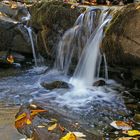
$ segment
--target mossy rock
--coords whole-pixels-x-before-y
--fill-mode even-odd
[[[139,43],[140,37],[140,19],[139,21],[140,13],[140,3],[134,3],[136,4],[132,4],[125,6],[115,14],[111,22],[109,27],[106,30],[106,35],[103,41],[103,48],[107,56],[108,63],[111,64],[116,64],[124,66],[129,66],[127,65],[136,66],[140,66],[140,41]]]
[[[77,7],[73,9],[72,9],[70,4],[64,3],[61,1],[49,1],[49,2],[44,0],[39,3],[37,3],[30,9],[32,16],[31,22],[30,23],[33,28],[37,31],[38,39],[38,48],[42,55],[47,58],[49,59],[49,63],[54,63],[51,61],[55,56],[55,51],[58,45],[58,43],[65,31],[71,27],[72,27],[78,16],[82,13],[85,8],[81,8]]]

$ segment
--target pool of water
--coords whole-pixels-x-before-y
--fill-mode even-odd
[[[17,76],[13,76],[7,77],[0,79],[0,101],[2,104],[0,108],[1,129],[0,136],[7,136],[5,140],[9,140],[21,138],[14,128],[13,124],[14,120],[14,115],[16,114],[18,106],[28,102],[32,102],[34,100],[43,102],[47,104],[51,108],[52,108],[60,113],[73,118],[82,123],[84,127],[88,127],[87,128],[92,131],[94,127],[100,131],[106,128],[104,127],[114,120],[119,119],[125,119],[125,116],[129,115],[129,111],[125,107],[123,99],[121,95],[118,91],[119,86],[117,83],[108,81],[108,85],[101,87],[90,87],[76,86],[76,84],[70,83],[74,85],[69,89],[60,89],[48,90],[42,87],[41,84],[43,82],[49,82],[58,80],[62,81],[69,82],[70,77],[64,76],[61,73],[54,70],[48,71],[46,67],[42,67],[40,68],[35,68],[28,70],[21,74]],[[10,138],[5,134],[8,131]]]

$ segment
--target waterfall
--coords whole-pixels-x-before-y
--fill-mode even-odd
[[[105,79],[108,80],[108,68],[106,58],[105,53],[103,53],[104,64],[105,72]]]
[[[30,38],[31,44],[33,55],[34,60],[36,68],[38,66],[37,62],[37,58],[35,50],[35,47],[32,35],[32,29],[30,27],[24,26],[27,30]]]
[[[97,77],[97,71],[99,71],[99,68],[96,66],[100,66],[100,61],[98,61],[98,58],[100,58],[100,47],[103,37],[103,30],[105,25],[111,20],[109,15],[108,17],[108,12],[105,10],[103,10],[100,16],[98,27],[96,29],[92,34],[85,47],[82,54],[75,71],[73,77],[71,80],[71,82],[75,82],[72,79],[76,79],[79,81],[82,81],[85,86],[92,86]]]
[[[101,11],[102,10],[93,8],[92,10],[90,9],[89,9],[84,13],[81,14],[76,21],[73,27],[67,31],[66,31],[64,35],[60,41],[58,46],[58,50],[55,63],[54,68],[62,71],[66,74],[68,73],[69,69],[69,67],[71,63],[73,56],[73,53],[77,53],[74,56],[78,58],[74,58],[78,60],[81,55],[82,50],[86,44],[89,38],[93,32],[96,28],[98,24],[97,25],[99,15]]]

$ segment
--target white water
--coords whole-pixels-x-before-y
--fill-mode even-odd
[[[35,47],[32,35],[32,29],[30,27],[24,26],[27,30],[30,38],[32,49],[34,61],[36,68],[38,66],[37,62],[37,58],[35,50]]]
[[[74,74],[72,80],[71,78],[71,83],[73,83],[73,79],[77,79],[79,83],[80,80],[85,86],[92,86],[94,82],[95,80],[96,82],[98,67],[96,66],[99,66],[98,61],[99,63],[98,59],[100,55],[100,47],[103,37],[103,30],[105,25],[111,20],[110,17],[108,19],[107,16],[108,12],[103,10],[103,12],[100,17],[99,25],[95,31],[91,36],[86,46],[83,51],[82,55],[79,62],[77,66]]]
[[[105,79],[108,80],[108,68],[106,58],[105,53],[103,53],[104,63],[105,75]]]
[[[73,55],[75,56],[74,60],[75,59],[79,60],[79,58],[81,55],[82,50],[86,44],[90,36],[96,27],[97,25],[96,21],[97,21],[98,16],[97,11],[100,11],[100,9],[94,9],[96,10],[92,10],[86,11],[87,12],[81,14],[76,21],[73,27],[67,31],[66,31],[64,35],[59,43],[57,55],[55,65],[54,67],[59,70],[63,71],[66,75],[68,73],[71,62],[72,61],[73,53],[77,53]]]

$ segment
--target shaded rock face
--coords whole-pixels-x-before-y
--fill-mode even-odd
[[[0,20],[0,51],[7,51],[11,50],[16,52],[23,53],[31,54],[32,53],[31,44],[28,33],[24,26],[24,24],[22,24],[23,18],[23,17],[28,15],[29,14],[27,9],[24,7],[18,6],[17,4],[17,8],[12,9],[10,6],[10,3],[9,5],[3,4],[5,3],[0,2],[0,13],[1,11]]]
[[[122,10],[118,11],[116,15],[114,15],[114,17],[110,25],[106,31],[106,35],[103,42],[103,48],[107,56],[107,59],[110,64],[117,64],[125,66],[129,65],[133,66],[140,65],[140,23],[139,16],[140,18],[140,10],[139,6],[140,4],[132,4],[123,8]]]
[[[38,35],[38,42],[39,50],[43,56],[44,56],[49,59],[49,63],[51,63],[53,58],[55,58],[56,53],[56,49],[58,45],[58,43],[65,31],[71,27],[72,27],[79,14],[82,12],[83,8],[79,8],[71,9],[71,5],[64,3],[60,1],[59,2],[57,1],[49,2],[43,1],[40,3],[35,4],[35,5],[30,9],[32,17],[31,20],[31,25],[35,30]]]

